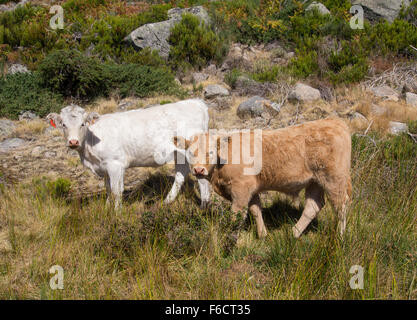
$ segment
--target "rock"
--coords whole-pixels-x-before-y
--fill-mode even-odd
[[[408,105],[415,107],[417,107],[417,94],[409,92],[407,92],[406,95],[406,101]]]
[[[237,115],[242,119],[261,117],[265,118],[265,114],[276,115],[280,110],[279,104],[274,103],[269,100],[259,96],[255,96],[241,103],[238,107],[237,111]]]
[[[13,149],[21,146],[27,143],[27,141],[23,139],[17,138],[10,138],[5,140],[0,143],[0,152],[8,152]]]
[[[182,14],[186,13],[190,13],[196,16],[207,25],[210,24],[210,18],[207,11],[201,6],[194,6],[196,7],[184,8],[173,8],[169,10],[167,12],[169,20],[173,20],[180,21],[182,18]]]
[[[15,10],[18,6],[21,6],[27,3],[30,0],[21,0],[20,2],[16,4],[12,1],[9,2],[5,4],[0,5],[0,12],[11,11]]]
[[[326,7],[326,6],[319,2],[313,1],[306,9],[307,12],[312,11],[315,9],[317,9],[318,12],[323,15],[327,15],[331,13],[330,12]]]
[[[13,64],[8,67],[7,74],[25,73],[30,73],[30,72],[26,66],[21,64]]]
[[[407,124],[401,122],[391,121],[389,123],[389,133],[393,134],[394,135],[399,135],[399,134],[408,132],[408,128]]]
[[[210,64],[208,67],[203,70],[205,74],[206,73],[212,75],[216,75],[217,71],[217,68],[215,64]]]
[[[118,109],[123,111],[130,107],[135,105],[135,103],[131,101],[126,100],[122,100],[118,105]]]
[[[372,104],[370,110],[370,111],[373,115],[380,116],[386,113],[386,108],[375,104]]]
[[[186,12],[194,14],[206,23],[209,23],[209,17],[207,12],[201,5],[196,7],[182,9],[178,8],[169,9],[168,14],[169,20],[153,23],[146,24],[132,31],[124,40],[126,42],[131,44],[135,49],[140,50],[147,48],[158,51],[161,57],[166,58],[169,56],[170,46],[168,42],[168,39],[170,35],[170,31],[173,26],[181,20],[181,15]]]
[[[228,89],[220,85],[209,85],[204,88],[204,97],[207,99],[211,99],[217,97],[225,96],[229,96],[230,94]]]
[[[211,108],[220,111],[220,110],[224,110],[230,108],[230,98],[228,97],[217,97],[209,101],[208,104],[209,108]]]
[[[45,158],[52,158],[56,157],[57,153],[53,151],[47,151],[43,154]]]
[[[199,73],[194,73],[192,74],[192,78],[193,82],[197,84],[204,81],[208,79],[209,75],[208,74],[197,72]]]
[[[42,152],[45,148],[41,146],[37,146],[33,148],[31,152],[31,156],[34,157],[39,157],[42,153]]]
[[[236,91],[239,95],[246,96],[256,95],[261,96],[265,96],[274,92],[277,86],[275,84],[267,82],[263,83],[258,82],[246,76],[239,76],[236,80],[233,86],[234,91]]]
[[[402,4],[408,7],[412,0],[398,0],[394,1],[390,0],[351,0],[352,5],[361,5],[364,9],[364,14],[365,18],[371,21],[375,21],[381,19],[385,19],[391,22],[397,17],[401,9]]]
[[[293,90],[290,93],[288,99],[302,101],[302,102],[306,101],[310,101],[317,100],[321,98],[321,94],[320,91],[307,85],[301,83],[297,83]]]
[[[19,115],[19,121],[28,120],[28,121],[36,119],[39,119],[39,117],[34,113],[30,111],[27,111],[23,112],[23,113]]]
[[[354,112],[353,114],[349,116],[350,120],[359,120],[368,122],[368,120],[365,116],[358,112]]]
[[[180,80],[176,77],[174,80],[175,83],[179,86],[183,85],[182,84]]]
[[[295,52],[289,52],[285,55],[285,59],[287,59],[288,60],[293,58],[294,56],[295,58]]]
[[[375,96],[383,98],[387,100],[398,101],[399,99],[399,94],[393,89],[386,85],[382,85],[384,86],[380,86],[371,88],[371,91]]]
[[[319,85],[317,89],[320,91],[321,97],[324,100],[329,102],[333,101],[334,98],[333,91],[330,87],[323,85]]]
[[[0,119],[0,135],[8,135],[11,133],[12,133],[16,126],[14,122],[10,120],[6,119]]]

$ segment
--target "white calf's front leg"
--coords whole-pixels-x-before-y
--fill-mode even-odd
[[[124,174],[124,168],[120,164],[114,163],[110,163],[112,164],[107,165],[108,182],[111,193],[112,194],[108,194],[108,199],[113,198],[115,205],[116,209],[120,208],[124,187],[124,180],[123,182]]]
[[[208,180],[204,179],[198,179],[198,182],[200,191],[201,203],[200,207],[204,209],[205,208],[206,208],[210,200],[211,191],[210,187],[210,183]]]
[[[188,164],[176,164],[175,167],[175,171],[176,171],[175,175],[175,179],[174,183],[165,200],[164,201],[165,204],[172,203],[170,202],[174,201],[178,194],[181,189],[182,185],[184,184],[185,178],[188,174],[190,170]]]

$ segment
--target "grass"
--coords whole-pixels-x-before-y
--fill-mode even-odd
[[[229,210],[230,204],[216,197],[209,210],[199,210],[197,188],[191,179],[177,200],[172,205],[163,205],[162,200],[172,182],[164,170],[158,171],[125,195],[124,207],[119,213],[106,206],[103,194],[94,194],[82,198],[62,197],[59,193],[43,192],[42,186],[52,184],[24,183],[1,188],[0,209],[0,299],[417,299],[417,250],[417,181],[416,145],[407,135],[385,138],[374,133],[369,137],[353,136],[353,201],[350,209],[347,232],[342,241],[334,231],[335,216],[328,204],[299,240],[293,239],[290,230],[300,213],[284,196],[271,192],[263,195],[264,216],[270,235],[264,240],[257,240],[254,226],[250,219],[244,224],[237,242],[233,239],[239,224],[232,221]],[[364,269],[364,290],[352,290],[349,286],[351,265],[361,265]],[[64,268],[64,290],[50,290],[50,267],[57,264]]]

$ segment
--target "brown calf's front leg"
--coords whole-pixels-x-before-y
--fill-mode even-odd
[[[267,236],[267,231],[263,220],[262,213],[262,208],[260,198],[258,194],[255,194],[252,198],[249,205],[249,209],[256,222],[257,229],[257,233],[259,238],[263,238]]]

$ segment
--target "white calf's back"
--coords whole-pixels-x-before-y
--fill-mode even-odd
[[[155,159],[155,154],[169,156],[174,150],[173,137],[180,131],[188,138],[198,133],[207,132],[209,118],[206,104],[201,99],[193,99],[138,110],[102,115],[97,122],[89,127],[90,132],[86,142],[87,151],[102,161],[120,161],[124,167],[143,166],[157,166],[162,164],[159,159]]]

